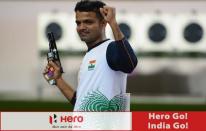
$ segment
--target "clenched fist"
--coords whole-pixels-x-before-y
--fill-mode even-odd
[[[116,9],[113,7],[105,6],[102,8],[100,8],[100,12],[104,18],[110,25],[114,23],[116,23]]]

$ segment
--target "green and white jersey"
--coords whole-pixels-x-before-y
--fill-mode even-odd
[[[128,108],[126,102],[127,101],[125,97],[126,90],[126,86],[127,74],[123,72],[119,71],[115,71],[110,68],[107,61],[106,57],[106,53],[108,45],[112,42],[112,40],[108,40],[88,52],[87,52],[83,59],[82,63],[80,67],[78,78],[78,84],[76,97],[77,99],[75,104],[74,111],[125,111],[126,108]]]

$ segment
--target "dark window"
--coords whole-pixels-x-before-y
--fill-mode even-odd
[[[199,24],[195,23],[191,23],[187,25],[184,30],[184,36],[185,40],[186,40],[191,43],[195,43],[201,40],[203,36],[203,30],[201,26]]]
[[[132,34],[131,27],[126,23],[120,23],[119,25],[120,29],[124,35],[128,40],[131,38],[131,32]]]
[[[55,40],[57,41],[61,39],[62,37],[62,33],[63,35],[62,27],[57,23],[53,22],[49,24],[48,25],[46,28],[45,36],[46,34],[46,37],[48,32],[53,32]]]
[[[160,43],[161,42],[165,39],[167,35],[167,31],[164,25],[160,23],[154,23],[154,24],[150,26],[148,33],[149,39],[154,42],[156,43]]]

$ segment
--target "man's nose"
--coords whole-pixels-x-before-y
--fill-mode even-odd
[[[82,30],[86,29],[86,28],[85,24],[81,23],[78,28],[80,29],[78,30]]]

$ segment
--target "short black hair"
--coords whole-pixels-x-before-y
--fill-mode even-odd
[[[95,12],[98,19],[99,18],[100,20],[103,19],[103,17],[100,12],[100,8],[103,8],[106,4],[104,2],[97,0],[82,0],[78,2],[77,2],[76,6],[74,10],[75,10],[76,13],[77,11],[84,12]]]

